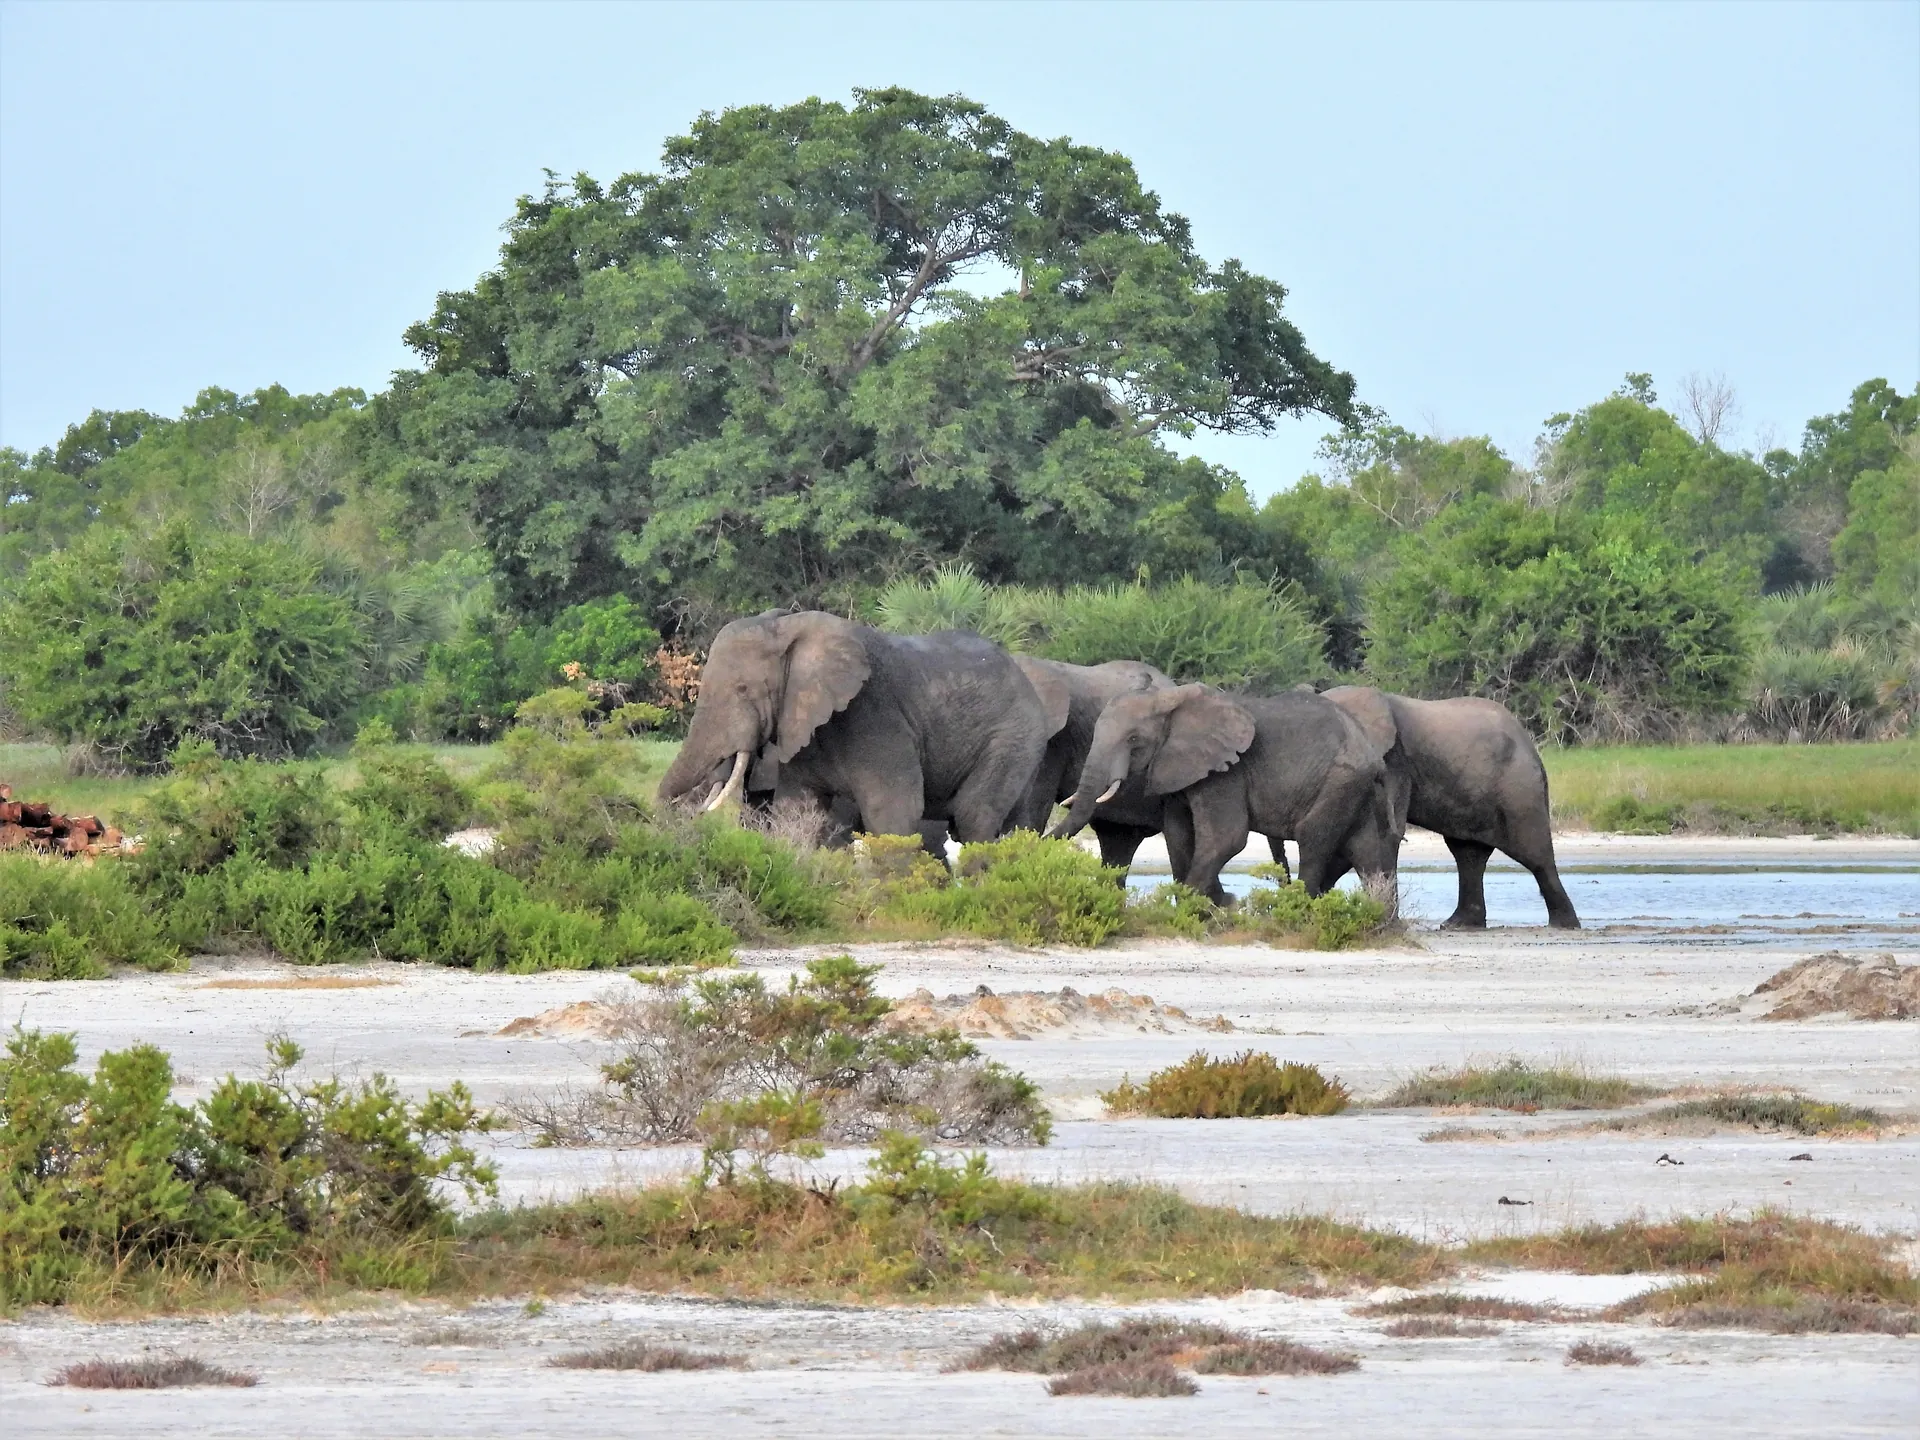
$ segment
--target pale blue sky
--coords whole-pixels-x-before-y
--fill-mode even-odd
[[[490,264],[514,196],[540,186],[542,167],[610,176],[655,165],[660,142],[702,110],[890,84],[971,95],[1025,130],[1123,151],[1217,261],[1234,255],[1291,288],[1290,311],[1320,355],[1356,373],[1362,397],[1412,427],[1488,435],[1523,460],[1544,417],[1601,398],[1627,370],[1650,370],[1665,397],[1687,371],[1724,372],[1743,402],[1735,441],[1794,443],[1806,417],[1838,408],[1858,380],[1882,374],[1906,390],[1920,375],[1920,5],[1517,6],[991,5],[46,4],[0,3],[0,442],[32,449],[96,406],[177,412],[202,386],[378,389],[407,358],[399,332]],[[1265,494],[1307,469],[1323,422],[1206,447]]]

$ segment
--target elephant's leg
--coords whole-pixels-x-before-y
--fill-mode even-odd
[[[1168,853],[1170,874],[1175,881],[1186,885],[1191,870],[1194,848],[1193,815],[1183,797],[1175,796],[1166,803],[1163,813],[1163,835]]]
[[[1443,928],[1486,928],[1486,907],[1484,891],[1484,872],[1493,847],[1475,841],[1445,837],[1447,846],[1455,858],[1458,874],[1458,899],[1455,911],[1443,922]]]
[[[1134,857],[1140,845],[1154,832],[1144,827],[1107,822],[1096,819],[1090,823],[1099,845],[1102,865],[1125,872],[1130,869]]]
[[[1299,826],[1297,837],[1300,853],[1297,877],[1311,897],[1318,897],[1331,889],[1350,867],[1342,851],[1336,827],[1319,817],[1310,816]]]
[[[1563,929],[1581,929],[1581,923],[1559,877],[1549,841],[1545,848],[1531,845],[1501,848],[1533,875],[1548,912],[1548,922],[1551,927]]]
[[[1281,870],[1283,883],[1290,883],[1292,877],[1285,849],[1283,836],[1268,834],[1267,839],[1273,863]]]
[[[1244,847],[1250,832],[1245,792],[1240,782],[1204,787],[1198,795],[1192,795],[1186,808],[1192,819],[1192,852],[1185,882],[1218,905],[1227,906],[1231,901],[1219,879],[1221,871]]]
[[[912,836],[923,836],[924,787],[918,762],[910,755],[896,756],[891,764],[878,763],[885,757],[874,756],[875,763],[848,777],[847,784],[859,812],[861,828],[867,833]]]
[[[1531,865],[1527,867],[1533,875],[1548,912],[1548,923],[1551,928],[1578,930],[1582,925],[1573,905],[1559,878],[1555,864],[1550,860],[1543,865]]]
[[[962,844],[996,839],[1015,817],[1021,800],[1026,794],[1030,771],[1015,774],[1008,761],[990,749],[954,794],[950,808],[950,829]]]

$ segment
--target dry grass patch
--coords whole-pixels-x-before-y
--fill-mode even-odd
[[[88,1389],[154,1389],[202,1386],[249,1387],[258,1384],[257,1375],[223,1369],[193,1357],[167,1356],[125,1360],[96,1359],[68,1365],[49,1379],[48,1384]]]
[[[1690,1277],[1681,1283],[1654,1288],[1603,1312],[1608,1320],[1647,1316],[1670,1325],[1722,1324],[1794,1334],[1797,1329],[1866,1330],[1882,1333],[1912,1333],[1920,1319],[1920,1279],[1892,1253],[1899,1242],[1833,1223],[1768,1211],[1745,1221],[1721,1216],[1653,1224],[1638,1221],[1564,1231],[1557,1234],[1476,1242],[1463,1251],[1466,1260],[1609,1274],[1680,1272]]]
[[[1086,1395],[1106,1395],[1130,1398],[1164,1398],[1196,1395],[1200,1389],[1195,1381],[1166,1362],[1149,1360],[1106,1364],[1061,1375],[1050,1381],[1047,1387],[1049,1394],[1057,1396]]]
[[[1637,1366],[1643,1363],[1628,1345],[1615,1342],[1603,1342],[1581,1341],[1570,1347],[1564,1362],[1569,1365],[1600,1366]]]
[[[1499,1327],[1478,1321],[1463,1321],[1440,1315],[1413,1316],[1393,1322],[1383,1328],[1383,1334],[1395,1338],[1460,1338],[1493,1336],[1501,1333]]]
[[[498,1343],[487,1332],[460,1326],[445,1326],[414,1333],[408,1337],[407,1344],[423,1347],[472,1348],[490,1347]]]
[[[657,1345],[639,1341],[628,1341],[602,1347],[565,1353],[549,1358],[547,1365],[558,1368],[653,1372],[673,1370],[745,1369],[748,1363],[745,1355],[688,1349],[683,1347]]]
[[[1332,1285],[1426,1284],[1451,1268],[1442,1252],[1405,1237],[1310,1217],[1268,1217],[1195,1204],[1168,1190],[1134,1185],[1038,1186],[983,1175],[974,1183],[954,1183],[955,1166],[945,1180],[920,1178],[829,1194],[771,1182],[699,1187],[678,1184],[472,1217],[448,1260],[441,1292],[466,1295],[553,1292],[583,1285],[624,1285],[650,1291],[856,1302],[1001,1296],[1143,1298],[1234,1293],[1253,1287],[1315,1294]]]
[[[1253,1338],[1216,1346],[1205,1350],[1192,1364],[1197,1373],[1251,1376],[1331,1374],[1345,1373],[1359,1369],[1359,1359],[1347,1354],[1330,1352],[1284,1340]]]
[[[1643,1115],[1604,1122],[1592,1128],[1618,1131],[1659,1130],[1697,1125],[1710,1128],[1723,1126],[1806,1135],[1865,1135],[1879,1130],[1889,1124],[1887,1115],[1870,1108],[1816,1101],[1800,1094],[1745,1094],[1696,1098],[1662,1106]]]
[[[1182,1363],[1198,1373],[1243,1376],[1338,1374],[1358,1369],[1358,1359],[1283,1340],[1255,1336],[1207,1324],[1153,1317],[1116,1322],[1090,1322],[1070,1331],[1050,1333],[1030,1330],[994,1337],[949,1368],[956,1370],[1007,1370],[1060,1376],[1049,1388],[1052,1393],[1151,1394],[1193,1394],[1193,1390],[1113,1388],[1141,1384],[1150,1387],[1163,1384],[1168,1373],[1193,1386],[1172,1367]]]
[[[1402,1299],[1359,1307],[1352,1313],[1368,1317],[1425,1317],[1491,1319],[1539,1322],[1555,1322],[1573,1318],[1571,1313],[1561,1308],[1450,1291],[1407,1296]]]
[[[1433,1070],[1409,1079],[1374,1104],[1381,1108],[1470,1106],[1496,1108],[1526,1113],[1548,1110],[1612,1109],[1630,1105],[1663,1093],[1657,1089],[1572,1066],[1537,1066],[1513,1056],[1496,1066],[1470,1065],[1453,1071]]]

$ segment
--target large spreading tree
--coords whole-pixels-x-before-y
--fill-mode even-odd
[[[889,89],[857,92],[851,106],[818,101],[707,114],[665,147],[663,170],[602,185],[583,175],[519,202],[497,265],[470,290],[447,294],[406,339],[426,363],[376,404],[392,479],[424,504],[463,506],[481,529],[510,602],[535,615],[616,590],[662,605],[683,597],[715,613],[765,602],[840,600],[908,565],[964,557],[988,578],[1056,583],[1235,560],[1237,538],[1258,534],[1236,479],[1166,447],[1169,432],[1258,432],[1306,412],[1352,421],[1354,380],[1316,357],[1283,312],[1284,287],[1231,261],[1212,267],[1195,250],[1187,221],[1164,210],[1122,155],[1022,133],[970,101]]]

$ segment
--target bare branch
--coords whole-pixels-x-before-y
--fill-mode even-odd
[[[1729,428],[1740,409],[1736,394],[1721,372],[1708,375],[1693,371],[1681,380],[1681,408],[1689,429],[1701,443],[1717,446],[1722,433]]]

